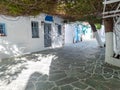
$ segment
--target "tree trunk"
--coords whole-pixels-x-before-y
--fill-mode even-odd
[[[92,23],[90,23],[92,30],[93,31],[97,41],[100,47],[104,47],[104,45],[100,37],[94,24]]]
[[[106,18],[108,19],[104,19],[105,31],[106,45],[105,59],[105,62],[110,63],[111,59],[111,56],[112,58],[114,53],[113,50],[113,18]]]

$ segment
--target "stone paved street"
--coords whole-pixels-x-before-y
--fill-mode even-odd
[[[95,40],[90,40],[92,41],[85,41],[75,44],[67,45],[61,48],[54,49],[42,51],[40,52],[34,53],[20,57],[7,59],[0,61],[0,90],[120,90],[120,68],[115,67],[105,64],[104,61],[105,55],[104,57],[105,52],[104,48],[101,48],[96,45],[98,45]]]

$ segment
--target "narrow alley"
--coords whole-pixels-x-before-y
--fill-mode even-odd
[[[105,57],[105,48],[100,48],[97,43],[96,40],[88,40],[90,41],[85,41],[74,44],[65,45],[64,47],[60,48],[47,50],[34,53],[26,55],[19,57],[7,59],[0,61],[0,90],[120,90],[120,68],[115,67],[108,65],[104,63]]]

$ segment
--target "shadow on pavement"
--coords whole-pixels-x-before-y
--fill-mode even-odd
[[[3,82],[7,84],[11,83],[14,79],[15,80],[22,71],[22,70],[27,69],[26,67],[26,63],[25,65],[26,61],[24,60],[15,60],[15,58],[11,58],[9,59],[3,59],[0,63],[0,82]]]

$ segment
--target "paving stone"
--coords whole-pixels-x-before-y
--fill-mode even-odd
[[[65,73],[65,71],[59,70],[50,70],[50,74],[54,74]]]
[[[30,77],[29,81],[32,82],[36,82],[39,77]]]
[[[84,67],[77,67],[79,68],[75,68],[75,71],[80,73],[84,73],[85,71]]]
[[[114,79],[119,79],[120,80],[119,76],[113,76]]]
[[[65,85],[67,86],[63,86],[62,85],[61,90],[73,90],[73,87],[69,85]]]
[[[64,73],[57,73],[55,74],[51,74],[49,77],[50,82],[51,81],[55,81],[66,77],[67,75]]]
[[[11,88],[11,86],[16,86],[13,84],[17,82],[17,87],[19,87],[12,90],[23,90],[24,85],[25,86],[25,90],[71,90],[120,90],[120,68],[115,67],[104,63],[105,55],[104,57],[105,52],[104,48],[98,48],[96,43],[94,46],[93,44],[97,41],[88,43],[89,42],[84,41],[76,44],[72,44],[58,49],[52,49],[38,52],[27,55],[25,55],[19,58],[18,57],[16,62],[16,58],[6,59],[2,60],[2,62],[0,62],[0,80],[1,80],[0,84],[0,88],[5,88],[2,90],[11,90],[6,88]],[[40,63],[42,59],[38,59],[39,55],[40,56],[44,58],[52,55],[58,58],[53,58],[50,66],[48,75],[41,73],[43,72],[39,73],[38,72],[39,69],[40,72],[42,65],[36,67],[40,68],[35,72],[36,66],[36,64],[34,67],[33,63],[38,62],[36,63]],[[23,83],[23,86],[20,85],[18,80],[21,80],[20,77],[23,77],[22,80],[24,81],[24,75],[22,76],[24,70],[30,70],[32,74],[32,75],[28,72],[26,72],[27,76],[29,74],[29,79],[27,85]],[[29,63],[29,61],[33,61],[32,66],[28,67]],[[10,71],[13,70],[13,72]],[[45,64],[48,62],[44,63]]]
[[[88,87],[87,85],[80,82],[79,82],[72,83],[73,86],[81,89],[84,89]]]
[[[48,76],[47,75],[43,75],[37,79],[38,82],[42,81],[46,81],[48,78]]]
[[[97,90],[108,90],[110,89],[105,86],[104,85],[102,82],[97,81],[93,79],[88,79],[84,82]]]
[[[80,62],[76,65],[74,66],[80,67],[84,67],[86,64],[84,60],[84,62],[78,61]]]
[[[76,90],[82,90],[80,89],[73,89]]]
[[[59,87],[55,87],[50,90],[60,90],[60,88]]]
[[[109,79],[110,78],[112,77],[112,74],[106,74],[108,73],[102,75],[104,76],[104,77]]]
[[[25,90],[35,90],[35,84],[34,86],[33,82],[28,82],[26,87]]]
[[[30,82],[31,82],[35,83],[38,79],[38,78],[42,76],[43,75],[37,72],[35,72],[30,76],[29,81]]]
[[[42,76],[42,74],[37,72],[33,72],[35,73],[30,76],[32,78],[37,78],[41,76]]]
[[[93,60],[89,60],[92,58],[88,59],[86,63],[89,65],[89,64],[93,64]]]
[[[118,70],[119,72],[120,68],[120,67],[115,66],[111,65],[105,63],[104,66],[105,68],[109,68],[114,70]]]
[[[85,68],[87,72],[92,73],[93,73],[94,65],[95,64],[87,64]]]
[[[73,69],[72,70],[70,69],[71,70],[66,70],[66,73],[68,77],[77,77],[79,74],[80,73]]]
[[[89,73],[83,72],[85,73],[80,73],[76,76],[80,79],[85,79],[90,77],[92,75]]]
[[[92,76],[92,79],[99,81],[105,81],[104,77],[102,75],[98,75],[96,74]]]
[[[120,71],[118,71],[118,72],[120,76]]]
[[[78,80],[77,78],[73,77],[68,77],[70,78],[61,79],[63,80],[56,81],[56,83],[58,86],[66,84],[69,84],[74,82]]]
[[[101,74],[102,72],[102,67],[96,67],[95,72],[97,74]]]
[[[120,90],[120,81],[117,79],[112,79],[107,82],[103,82],[103,83],[105,86],[110,88],[110,90]]]
[[[115,70],[114,75],[118,76],[120,74],[118,73],[120,72],[116,71]]]
[[[104,73],[111,74],[113,74],[113,70],[109,68],[104,68],[103,71],[104,69]]]
[[[116,70],[113,75],[113,78],[115,78],[119,80],[119,74]]]
[[[50,90],[53,86],[54,88],[54,84],[51,82],[38,82],[34,85],[36,85],[36,90]]]
[[[90,88],[86,89],[89,90],[94,90],[96,89]]]

